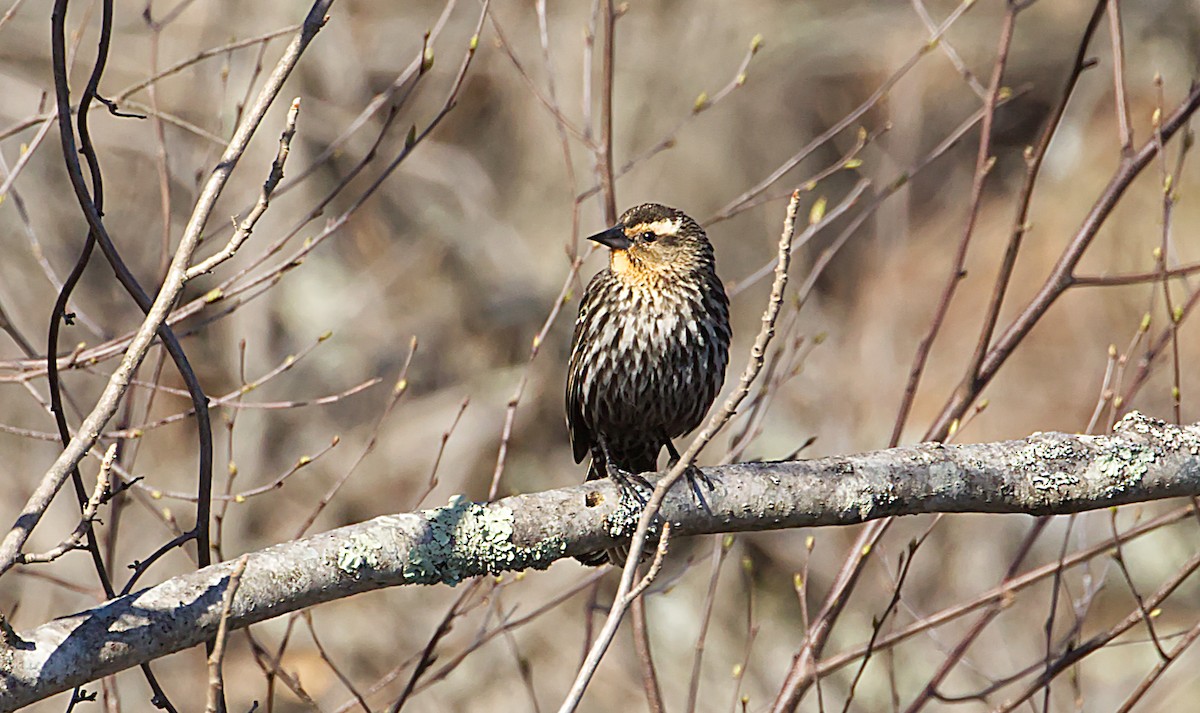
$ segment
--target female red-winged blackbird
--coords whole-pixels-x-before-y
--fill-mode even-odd
[[[610,266],[593,277],[583,295],[574,332],[566,393],[567,420],[576,463],[591,452],[588,480],[609,476],[626,491],[636,487],[637,473],[656,470],[659,453],[665,445],[673,460],[680,457],[671,440],[698,427],[723,383],[731,337],[727,296],[715,270],[714,251],[703,229],[684,212],[657,204],[642,204],[625,212],[616,226],[589,238],[610,248]],[[601,564],[610,558],[617,563],[617,553],[596,552],[577,558],[586,564]]]

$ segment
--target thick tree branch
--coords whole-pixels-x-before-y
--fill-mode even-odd
[[[864,454],[803,461],[740,464],[706,469],[716,487],[706,495],[708,508],[699,508],[687,487],[674,488],[660,510],[677,535],[853,524],[888,516],[938,512],[1061,514],[1171,497],[1200,495],[1200,423],[1181,428],[1134,413],[1120,421],[1111,437],[1039,433],[1018,441],[968,445],[925,444]],[[250,554],[227,621],[234,629],[355,593],[403,584],[455,583],[479,574],[544,567],[565,556],[607,548],[636,528],[639,512],[622,510],[616,488],[607,481],[517,496],[482,505],[457,498],[444,508],[386,516]],[[215,636],[222,614],[222,595],[236,563],[227,562],[178,577],[29,631],[0,638],[0,710],[10,710],[100,677],[201,643]]]

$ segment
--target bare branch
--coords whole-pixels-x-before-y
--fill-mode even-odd
[[[81,548],[91,523],[95,520],[100,506],[109,494],[109,485],[111,481],[111,473],[116,456],[116,444],[111,444],[104,454],[93,492],[83,509],[80,522],[71,535],[54,548],[43,553],[31,554],[22,554],[20,560],[22,564],[44,563],[53,561],[70,551]]]
[[[245,219],[240,222],[225,247],[215,254],[188,269],[185,277],[189,280],[211,271],[220,264],[231,258],[250,235],[259,218],[265,213],[275,189],[283,177],[283,171],[290,149],[291,140],[295,134],[300,105],[300,97],[294,98],[286,117],[285,128],[280,137],[278,150],[267,179],[264,183],[257,202]]]
[[[715,486],[700,509],[687,488],[672,489],[659,512],[676,536],[849,524],[898,515],[938,512],[1062,514],[1172,497],[1200,495],[1200,423],[1181,428],[1134,413],[1122,420],[1111,437],[1039,433],[1019,441],[966,445],[925,444],[857,455],[802,461],[739,464],[705,469]],[[617,487],[604,480],[578,486],[511,497],[481,505],[456,497],[445,507],[413,513],[390,515],[250,554],[239,592],[229,611],[229,626],[236,629],[286,613],[365,591],[403,584],[456,583],[479,574],[546,567],[558,559],[613,546],[636,529],[639,513],[622,511]],[[0,710],[10,710],[94,679],[195,645],[215,636],[221,617],[222,583],[236,564],[227,562],[170,579],[150,589],[123,596],[88,611],[55,620],[23,634],[0,655]]]
[[[315,0],[300,33],[295,37],[232,139],[201,193],[176,252],[165,280],[143,322],[132,339],[118,369],[114,372],[92,411],[79,427],[77,436],[62,452],[23,507],[13,528],[0,543],[0,573],[7,571],[18,559],[21,549],[52,499],[75,466],[93,445],[101,429],[115,413],[133,375],[183,289],[186,270],[217,199],[254,133],[303,52],[323,25],[331,0]]]
[[[225,708],[223,704],[223,691],[224,687],[222,667],[228,631],[228,622],[233,600],[237,592],[248,561],[248,555],[243,555],[237,562],[233,570],[229,575],[225,585],[217,634],[213,650],[208,658],[209,684],[206,706],[206,713],[214,713]]]

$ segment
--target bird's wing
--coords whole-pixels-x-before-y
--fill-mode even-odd
[[[597,274],[589,283],[580,302],[580,306],[574,329],[566,392],[565,396],[567,421],[575,462],[580,463],[594,445],[593,437],[583,417],[583,407],[587,365],[586,360],[587,345],[580,343],[595,307],[594,303],[597,298],[600,274]]]

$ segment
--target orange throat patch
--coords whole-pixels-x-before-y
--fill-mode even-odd
[[[622,283],[631,288],[638,290],[656,290],[661,288],[664,278],[661,270],[645,262],[631,259],[627,250],[611,250],[610,255],[610,269]]]
[[[622,276],[628,276],[632,273],[636,272],[637,268],[633,266],[626,250],[610,250],[610,269],[616,274]]]

